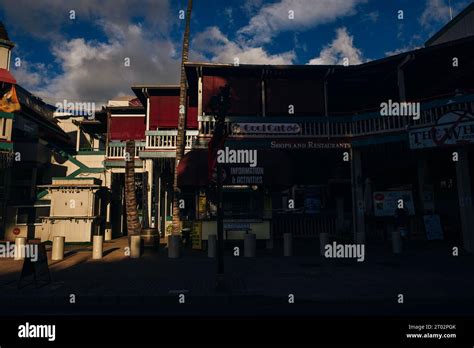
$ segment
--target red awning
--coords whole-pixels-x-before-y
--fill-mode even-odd
[[[7,70],[6,69],[0,68],[0,82],[3,82],[12,84],[16,84],[17,82],[16,80],[11,73]]]
[[[263,172],[262,178],[264,186],[288,186],[292,185],[293,177],[293,164],[291,158],[282,151],[273,149],[258,149],[258,156],[257,167],[262,168]],[[185,154],[178,165],[178,187],[202,187],[208,185],[208,150],[194,150]],[[231,168],[236,167],[248,167],[248,164],[224,164],[225,174],[224,185],[233,185]]]
[[[187,186],[200,187],[208,185],[208,165],[207,150],[194,150],[185,154],[180,161],[177,168],[178,174],[178,186],[181,187]]]

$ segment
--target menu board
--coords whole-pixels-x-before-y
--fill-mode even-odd
[[[431,215],[427,215],[423,216],[424,224],[427,237],[428,240],[442,240],[443,238],[443,233],[439,215],[433,215],[435,214]]]
[[[202,222],[198,221],[193,222],[193,227],[191,233],[192,245],[192,249],[196,249],[201,250],[202,248]]]

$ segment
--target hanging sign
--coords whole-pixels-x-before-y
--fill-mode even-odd
[[[300,133],[301,129],[300,125],[293,123],[234,123],[232,126],[232,131],[234,135],[247,134],[296,134]]]

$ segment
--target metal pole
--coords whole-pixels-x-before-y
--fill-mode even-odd
[[[222,291],[225,289],[224,270],[224,246],[223,219],[223,210],[222,187],[222,169],[219,163],[217,163],[217,188],[216,186],[217,194],[217,257],[218,261],[217,266],[217,285],[216,289]]]

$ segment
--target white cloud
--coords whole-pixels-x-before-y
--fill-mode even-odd
[[[422,46],[416,45],[406,45],[408,46],[401,47],[394,50],[385,52],[385,56],[391,56],[396,55],[407,52],[415,50],[422,48]]]
[[[263,0],[245,0],[245,1],[241,7],[245,12],[248,15],[254,15],[262,5]]]
[[[425,8],[420,18],[420,22],[424,29],[433,29],[434,26],[439,26],[439,24],[445,24],[450,21],[450,12],[449,3],[445,0],[427,0]],[[451,8],[453,15],[453,17],[459,13],[470,1],[460,1],[456,3],[453,1],[451,1]]]
[[[13,18],[9,23],[12,29],[20,31],[37,38],[48,40],[58,40],[61,36],[61,29],[76,25],[80,21],[91,21],[102,20],[120,26],[125,29],[133,18],[142,17],[150,30],[154,30],[164,32],[169,28],[170,22],[174,17],[169,15],[169,5],[168,0],[103,0],[99,1],[91,0],[43,0],[39,1],[25,0],[1,0],[0,7],[7,18]],[[72,10],[75,15],[75,20],[69,18]]]
[[[14,55],[22,58],[22,67],[12,70],[19,84],[52,104],[62,99],[95,102],[100,104],[117,95],[132,95],[130,87],[134,84],[178,83],[180,58],[169,34],[170,27],[177,19],[170,15],[168,0],[105,0],[100,2],[88,0],[70,0],[66,1],[46,0],[39,1],[21,0],[3,0],[0,6],[9,18],[15,18],[11,22],[10,32],[23,31],[34,37],[44,39],[50,47],[54,60],[40,64],[29,64],[16,48]],[[67,26],[83,24],[85,22],[103,34],[100,40],[87,40],[83,37],[69,38],[62,34]],[[82,22],[71,21],[68,16],[71,10],[76,11],[76,18]],[[130,67],[123,66],[125,57],[130,57]],[[140,24],[133,24],[137,18],[143,19]]]
[[[255,16],[250,20],[249,24],[238,31],[238,34],[246,38],[247,42],[254,45],[269,43],[278,33],[290,30],[303,30],[313,28],[319,25],[333,22],[339,18],[356,14],[356,6],[361,3],[366,2],[366,0],[282,0],[279,2],[270,4],[263,6]],[[293,11],[294,15],[294,19],[289,19],[289,11]]]
[[[326,65],[343,64],[344,58],[349,58],[349,65],[355,65],[363,63],[364,59],[361,50],[354,46],[353,40],[353,36],[350,35],[345,27],[337,28],[336,34],[336,38],[328,45],[322,49],[319,56],[312,59],[307,63],[310,65]]]
[[[176,49],[169,40],[152,38],[139,25],[129,25],[125,30],[117,25],[107,24],[103,31],[108,33],[108,42],[87,41],[82,38],[68,40],[54,44],[52,48],[52,52],[57,62],[62,68],[62,73],[54,77],[45,78],[47,71],[36,71],[37,77],[31,78],[24,74],[14,72],[20,84],[24,84],[33,92],[53,104],[62,99],[93,102],[100,104],[117,95],[128,95],[132,93],[130,89],[131,85],[136,84],[176,83],[179,75],[179,68],[180,58],[176,56]],[[124,61],[126,57],[130,58],[130,67],[125,66]],[[45,84],[40,88],[38,82]]]
[[[204,31],[196,35],[192,43],[193,50],[192,55],[192,59],[197,60],[205,59],[210,56],[210,61],[217,63],[234,63],[234,59],[238,58],[240,64],[275,64],[277,65],[292,64],[295,58],[294,52],[290,51],[278,54],[270,54],[262,47],[255,47],[249,46],[244,43],[236,43],[229,40],[216,26],[208,28]]]
[[[379,11],[371,11],[373,12],[369,12],[362,15],[362,21],[370,21],[374,23],[376,23],[378,20],[380,15]]]

